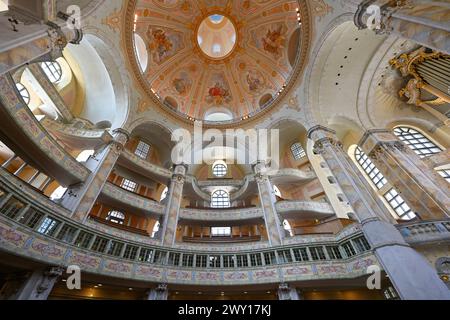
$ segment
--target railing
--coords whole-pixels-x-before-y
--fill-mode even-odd
[[[183,237],[183,242],[204,243],[233,243],[240,242],[238,243],[247,242],[256,242],[261,241],[261,236],[246,236],[248,237],[242,236],[216,236],[208,237],[210,236],[205,236],[203,237]]]
[[[397,225],[397,227],[407,242],[411,244],[417,244],[426,242],[445,241],[450,241],[450,218],[449,220],[427,221],[414,222],[402,224]]]

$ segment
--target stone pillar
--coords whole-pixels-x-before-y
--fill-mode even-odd
[[[168,296],[169,292],[167,286],[167,284],[160,284],[154,289],[152,289],[148,291],[146,299],[149,300],[168,300]]]
[[[276,199],[271,182],[267,173],[267,168],[265,162],[260,162],[254,166],[255,177],[258,187],[261,206],[263,210],[265,223],[269,242],[271,246],[281,245],[284,237],[283,238],[284,233],[282,229],[282,225],[278,214],[275,207]]]
[[[167,246],[173,246],[175,242],[176,238],[176,234],[178,222],[179,213],[183,194],[183,190],[187,168],[183,165],[178,165],[174,168],[174,172],[171,181],[167,198],[167,203],[165,211],[164,220],[162,224],[162,245]]]
[[[279,285],[278,294],[278,299],[281,300],[303,300],[303,297],[301,297],[296,288],[290,287],[289,284],[285,283],[283,283]]]
[[[359,144],[364,151],[372,160],[376,166],[389,182],[400,192],[402,197],[416,214],[423,220],[441,219],[450,217],[450,185],[432,168],[425,162],[412,150],[395,136],[392,132],[383,129],[381,130],[370,130],[366,132]]]
[[[60,267],[52,267],[47,270],[38,270],[34,271],[31,275],[25,282],[14,298],[14,300],[47,300],[48,297],[53,289],[55,283],[59,280],[63,273],[64,269]]]
[[[389,276],[392,283],[402,299],[411,300],[435,300],[450,299],[450,292],[438,276],[434,268],[427,262],[425,258],[409,246],[396,228],[390,223],[386,221],[385,217],[390,215],[387,209],[351,159],[343,149],[336,137],[335,132],[320,125],[309,129],[308,137],[315,142],[315,152],[321,154],[327,164],[335,175],[345,195],[351,204],[362,227],[362,230],[381,266]]]
[[[450,27],[448,23],[448,16],[449,12],[448,3],[444,2],[424,0],[403,0],[399,1],[385,0],[364,0],[359,5],[356,11],[354,20],[357,27],[361,29],[368,28],[368,21],[372,29],[378,34],[390,34],[414,41],[422,45],[445,53],[450,54]]]
[[[69,189],[61,200],[61,204],[68,209],[72,211],[72,217],[77,220],[83,222],[87,219],[92,208],[116,163],[120,155],[129,139],[129,135],[124,129],[118,129],[113,132],[114,136],[114,141],[107,145],[93,157],[90,158],[86,163],[86,167],[91,170],[91,174],[87,181],[83,184],[77,185],[70,188]]]

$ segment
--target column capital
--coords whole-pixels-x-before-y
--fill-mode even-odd
[[[359,143],[359,145],[368,156],[377,151],[381,145],[388,147],[394,147],[403,150],[405,146],[390,130],[384,129],[370,129],[365,132]]]
[[[113,135],[116,141],[126,141],[122,144],[126,144],[131,138],[131,134],[126,130],[122,128],[118,128],[113,130]]]

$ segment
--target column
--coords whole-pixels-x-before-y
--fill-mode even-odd
[[[382,129],[380,130],[371,130],[367,131],[360,142],[360,146],[364,151],[372,160],[376,166],[385,177],[401,194],[401,195],[411,208],[423,220],[441,219],[450,217],[450,185],[438,173],[425,162],[412,150],[388,130]]]
[[[169,292],[167,286],[167,284],[160,284],[154,289],[149,290],[148,294],[147,295],[147,300],[168,300],[168,296]]]
[[[443,2],[424,0],[392,1],[390,0],[363,0],[358,7],[354,19],[356,26],[361,29],[368,28],[368,24],[378,34],[392,34],[403,38],[412,40],[427,47],[450,54],[450,28],[446,18],[448,15],[448,4]]]
[[[48,297],[53,289],[55,283],[59,280],[63,273],[64,269],[60,267],[52,267],[46,270],[38,270],[34,271],[31,275],[25,282],[14,298],[14,300],[47,300]]]
[[[275,207],[276,199],[273,189],[273,187],[267,174],[267,168],[265,162],[260,162],[254,166],[255,175],[255,179],[257,183],[258,187],[261,206],[264,214],[264,218],[270,246],[274,246],[281,245],[283,240],[283,234],[280,219]]]
[[[296,288],[288,286],[290,285],[286,283],[283,283],[279,285],[278,294],[278,299],[281,300],[303,300],[303,297],[300,296]]]
[[[183,165],[178,165],[174,168],[174,172],[171,181],[167,198],[165,213],[164,217],[164,221],[162,225],[162,245],[167,246],[173,246],[175,242],[176,238],[176,234],[178,222],[179,213],[183,194],[183,189],[187,167]]]
[[[71,187],[66,193],[61,202],[63,206],[72,211],[72,217],[77,220],[83,222],[87,219],[92,208],[115,165],[129,138],[129,134],[124,129],[116,129],[113,133],[114,137],[113,141],[107,145],[93,157],[90,158],[86,163],[86,167],[91,170],[91,174],[85,183]]]
[[[405,241],[398,230],[384,218],[390,214],[355,164],[344,150],[336,137],[335,132],[320,125],[309,129],[308,137],[315,142],[314,152],[321,154],[327,164],[335,175],[343,191],[353,208],[358,219],[361,224],[362,230],[381,266],[389,276],[392,283],[402,299],[411,300],[435,300],[450,299],[450,293],[435,271],[425,258],[409,246]]]

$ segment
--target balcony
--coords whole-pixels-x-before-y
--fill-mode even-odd
[[[104,185],[99,200],[112,206],[135,212],[139,212],[145,216],[150,217],[157,219],[164,214],[165,206],[155,201],[142,196],[124,189],[109,182]]]
[[[53,139],[39,122],[24,102],[19,93],[11,76],[9,75],[4,75],[0,77],[0,86],[6,91],[0,97],[0,117],[2,117],[2,124],[0,127],[0,139],[14,151],[18,156],[38,170],[47,174],[62,184],[67,185],[71,185],[85,181],[88,177],[90,172],[87,168],[78,162],[68,153]]]
[[[331,205],[327,203],[322,202],[306,201],[288,201],[284,200],[276,203],[276,209],[279,214],[283,219],[302,220],[321,220],[333,217],[335,213]]]
[[[443,242],[450,241],[450,218],[449,220],[427,221],[414,222],[404,223],[397,225],[397,227],[407,242],[412,245],[416,245],[426,243]]]
[[[264,223],[263,218],[263,213],[261,208],[253,207],[246,208],[227,208],[223,209],[201,208],[184,208],[180,209],[180,224],[200,225],[211,226],[228,226],[247,225]]]
[[[244,237],[236,236],[224,236],[202,237],[183,237],[183,242],[192,243],[238,243],[253,242],[257,242],[261,241],[261,237],[260,235],[258,236],[242,236]]]
[[[137,234],[149,237],[150,235],[147,231],[140,229],[128,226],[115,223],[106,220],[99,217],[93,216],[91,214],[90,218],[91,220],[101,224],[128,232]]]

